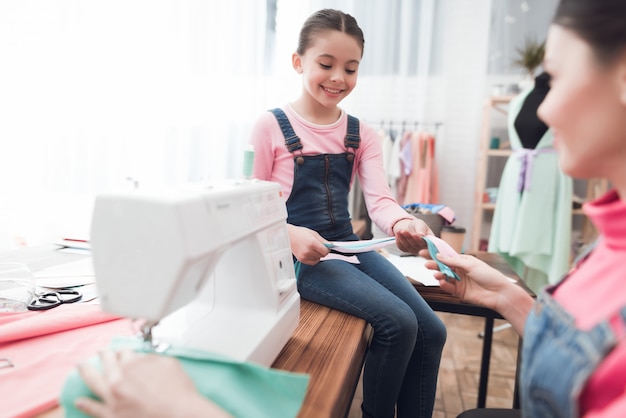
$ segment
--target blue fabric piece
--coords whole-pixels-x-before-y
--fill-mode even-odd
[[[406,204],[402,206],[405,209],[417,209],[419,208],[428,210],[433,213],[438,213],[438,212],[446,207],[446,205],[440,204],[435,204],[413,203],[409,203],[411,204]]]
[[[263,418],[291,418],[296,416],[302,405],[309,379],[308,375],[291,373],[269,368],[251,363],[235,361],[220,355],[190,348],[173,346],[166,351],[165,355],[177,357],[184,369],[194,382],[199,392],[236,418],[258,417]],[[85,415],[74,407],[74,400],[79,397],[96,397],[83,382],[75,369],[68,377],[63,387],[60,399],[66,418],[85,418]],[[139,352],[146,352],[143,342],[136,338],[119,338],[112,342],[113,350],[132,349]],[[100,369],[99,357],[88,360]]]
[[[458,281],[462,280],[460,278],[450,267],[438,260],[437,255],[439,251],[435,243],[426,236],[422,237],[427,244],[429,253],[431,257],[437,264],[441,272],[447,276],[455,279]]]

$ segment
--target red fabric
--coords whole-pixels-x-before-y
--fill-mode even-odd
[[[0,358],[9,359],[15,367],[0,369],[0,410],[3,416],[18,417],[30,417],[52,408],[58,404],[58,398],[68,373],[75,368],[76,364],[95,355],[98,351],[107,346],[112,338],[118,336],[127,336],[133,334],[130,320],[121,318],[102,312],[99,305],[75,304],[68,304],[46,311],[11,314],[0,314]]]

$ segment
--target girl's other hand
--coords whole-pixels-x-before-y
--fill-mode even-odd
[[[393,226],[393,232],[396,239],[396,246],[402,251],[413,254],[417,254],[422,249],[426,248],[426,242],[421,238],[426,235],[434,235],[432,231],[425,222],[416,218],[411,219],[402,219]]]
[[[288,225],[288,231],[292,253],[293,253],[297,260],[304,264],[310,265],[314,265],[318,263],[322,257],[325,257],[331,251],[324,245],[327,241],[315,231],[305,227],[301,227],[292,225]]]

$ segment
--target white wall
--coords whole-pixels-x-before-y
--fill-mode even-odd
[[[362,76],[356,91],[345,101],[345,108],[365,121],[378,122],[381,114],[392,115],[394,120],[416,120],[424,122],[444,122],[437,135],[436,152],[439,176],[440,200],[454,210],[457,216],[456,225],[463,226],[470,232],[473,212],[476,164],[480,136],[482,108],[485,99],[490,93],[493,80],[487,76],[489,23],[490,18],[491,0],[447,0],[445,3],[443,53],[445,73],[441,75],[429,77],[426,83],[427,100],[422,109],[419,93],[422,79],[391,77],[386,84],[377,84],[376,92],[369,88],[370,80]],[[398,92],[397,83],[402,83],[405,94],[400,95],[389,92]],[[469,243],[469,233],[465,239]]]
[[[470,228],[472,216],[476,156],[478,149],[482,106],[484,99],[490,92],[492,79],[487,77],[489,23],[491,6],[491,0],[448,0],[444,3],[443,26],[443,45],[444,73],[427,79],[395,77],[374,85],[367,77],[362,77],[356,90],[343,105],[346,109],[366,121],[376,122],[381,120],[381,115],[392,115],[394,120],[417,120],[425,122],[443,122],[443,127],[438,131],[436,152],[439,171],[441,201],[454,209],[457,215],[457,224]],[[64,231],[70,233],[86,230],[90,215],[76,216],[81,211],[88,211],[91,200],[91,196],[57,195],[30,196],[27,191],[22,196],[12,201],[0,198],[0,250],[20,245],[23,240],[32,245],[48,242],[50,238]],[[285,89],[286,97],[298,81],[294,75],[276,80],[268,80],[268,88]],[[31,213],[32,222],[14,223],[10,217],[17,212]],[[66,215],[59,211],[49,212],[45,210],[46,205],[59,209],[64,204],[71,208]],[[49,231],[41,231],[41,225],[50,225]],[[392,93],[402,90],[402,94]]]

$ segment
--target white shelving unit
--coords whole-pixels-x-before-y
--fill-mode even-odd
[[[508,105],[515,96],[493,96],[486,99],[483,110],[479,155],[477,164],[476,185],[474,200],[474,206],[473,221],[470,240],[470,251],[479,251],[481,239],[488,239],[488,232],[490,228],[490,220],[497,205],[493,202],[486,202],[484,198],[487,186],[490,165],[507,158],[511,155],[511,150],[507,140],[499,145],[503,148],[495,149],[490,149],[490,141],[494,133],[492,124],[495,111],[504,117],[505,122],[508,112]],[[609,185],[607,181],[598,179],[584,181],[583,186],[586,190],[583,199],[587,201],[597,198],[608,190]],[[582,209],[572,209],[572,216],[583,216],[580,238],[583,245],[591,242],[596,236],[595,228],[584,216]],[[501,170],[492,181],[496,180],[498,184],[501,173]]]
[[[495,203],[491,202],[485,202],[484,198],[487,185],[487,175],[489,164],[497,158],[507,158],[511,153],[510,148],[496,149],[490,149],[490,141],[493,133],[492,128],[493,111],[498,112],[506,117],[508,110],[508,105],[514,96],[508,95],[506,96],[496,96],[488,97],[483,108],[483,115],[479,155],[477,164],[476,185],[474,200],[474,208],[472,228],[470,240],[470,250],[475,251],[479,250],[484,221],[487,215],[492,215],[495,208]]]

